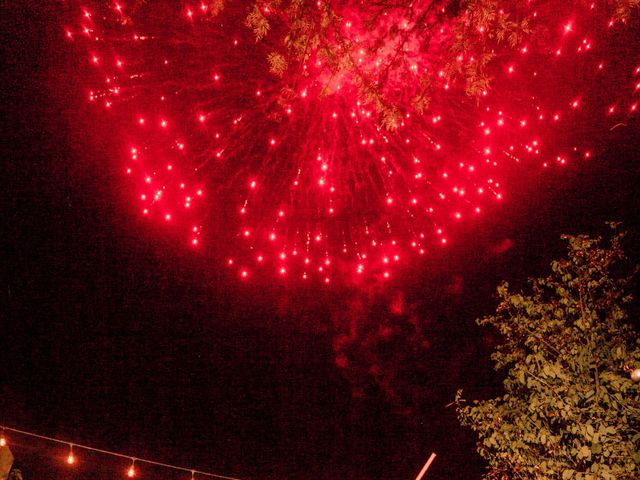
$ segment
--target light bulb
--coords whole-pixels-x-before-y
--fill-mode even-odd
[[[71,465],[75,464],[76,459],[73,453],[73,447],[71,444],[70,446],[68,455],[66,459],[67,464]]]
[[[3,447],[7,445],[6,439],[3,434],[1,435],[0,436],[0,447]]]

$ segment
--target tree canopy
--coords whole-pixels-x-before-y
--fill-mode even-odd
[[[308,75],[311,68],[319,69],[324,79],[325,89],[328,93],[344,80],[355,86],[362,101],[375,108],[385,129],[395,129],[407,113],[421,114],[429,108],[436,85],[459,82],[468,96],[475,97],[485,94],[490,87],[492,76],[489,67],[493,59],[506,50],[518,48],[525,37],[536,42],[543,42],[547,25],[534,23],[536,12],[528,1],[472,0],[432,0],[426,1],[404,0],[378,1],[257,0],[249,3],[245,24],[253,32],[256,42],[269,42],[268,65],[271,73],[286,80],[284,89],[289,97],[296,94],[294,85],[298,77]],[[612,0],[603,5],[612,21],[628,22],[640,0]],[[224,10],[226,0],[210,0],[206,5],[208,12],[214,17]],[[547,2],[546,8],[554,8],[552,4],[561,2]]]
[[[628,373],[640,366],[640,341],[629,320],[626,308],[632,299],[628,292],[631,280],[621,245],[624,235],[616,230],[608,241],[583,235],[562,237],[568,242],[568,254],[566,258],[552,262],[549,276],[532,280],[529,293],[513,293],[505,282],[498,287],[499,304],[494,314],[478,320],[479,325],[491,325],[499,331],[504,340],[492,356],[496,369],[505,371],[504,394],[495,398],[467,403],[458,391],[456,401],[460,423],[471,428],[478,436],[478,452],[488,463],[487,479],[527,479],[634,480],[640,477],[640,389]]]

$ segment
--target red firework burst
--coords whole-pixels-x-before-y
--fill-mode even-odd
[[[448,1],[433,9],[434,2],[416,2],[410,15],[403,9],[376,17],[362,1],[330,6],[340,13],[340,27],[324,40],[353,47],[346,65],[328,65],[319,48],[309,50],[295,67],[271,76],[278,59],[269,56],[282,44],[285,30],[265,1],[262,14],[274,16],[274,31],[258,44],[246,26],[247,7],[228,2],[225,10],[214,18],[207,3],[189,5],[161,1],[131,4],[111,3],[83,7],[65,37],[79,42],[87,57],[88,99],[112,113],[114,138],[129,150],[124,169],[132,182],[141,215],[185,231],[191,247],[233,245],[227,261],[244,280],[258,271],[273,272],[277,277],[306,279],[329,283],[334,279],[390,278],[393,266],[444,247],[453,224],[479,217],[508,191],[509,178],[564,166],[572,160],[590,158],[601,132],[637,113],[640,80],[638,58],[623,57],[629,26],[614,23],[604,7],[580,2],[529,2],[523,7],[539,28],[534,35],[524,35],[513,45],[496,47],[491,52],[491,89],[484,87],[476,99],[468,96],[469,85],[446,72],[445,53],[452,40],[453,19],[464,13],[447,14]],[[381,91],[398,107],[394,118],[384,117],[374,95],[368,95],[361,78],[382,78]],[[426,74],[432,81],[429,106],[414,104]],[[480,59],[459,55],[460,69],[470,68]],[[427,41],[415,24],[428,21],[432,35]],[[312,2],[319,9],[338,2]]]

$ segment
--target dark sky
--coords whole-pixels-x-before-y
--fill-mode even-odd
[[[2,3],[2,57],[9,61],[2,83],[2,157],[5,180],[2,192],[2,279],[0,305],[0,423],[134,455],[249,479],[413,479],[432,450],[438,454],[427,479],[478,478],[481,467],[471,435],[457,426],[453,409],[445,407],[459,387],[470,396],[488,396],[500,385],[488,359],[495,338],[475,325],[474,318],[492,312],[494,287],[502,278],[522,286],[527,277],[543,273],[550,260],[563,252],[560,233],[603,233],[605,220],[624,220],[627,226],[637,228],[639,203],[638,120],[603,135],[601,154],[591,162],[570,166],[560,176],[521,180],[506,203],[484,223],[467,228],[446,252],[401,273],[391,286],[315,291],[301,287],[270,286],[260,282],[241,285],[218,267],[214,260],[190,251],[139,221],[122,194],[121,177],[109,160],[119,153],[107,135],[96,133],[109,127],[76,95],[80,88],[69,66],[75,63],[62,38],[57,16],[65,12],[64,2],[27,7],[21,2]],[[15,436],[13,450],[28,479],[69,477],[50,445]],[[72,478],[112,478],[125,464],[91,456]],[[173,478],[164,473],[147,471],[143,478]],[[377,383],[368,372],[373,365],[380,370]],[[383,326],[393,326],[391,335],[384,338]],[[357,324],[359,335],[348,335]]]

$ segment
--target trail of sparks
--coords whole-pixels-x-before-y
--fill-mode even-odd
[[[593,156],[599,134],[637,114],[640,92],[640,58],[621,58],[612,53],[629,27],[611,22],[601,7],[575,2],[572,11],[551,8],[560,2],[548,2],[532,13],[550,31],[544,43],[528,40],[499,54],[493,66],[494,84],[478,101],[464,96],[463,87],[439,74],[432,103],[424,116],[406,111],[396,131],[384,130],[373,108],[363,102],[348,72],[329,76],[318,58],[311,58],[291,82],[292,90],[283,89],[284,80],[268,75],[267,48],[255,42],[243,23],[244,7],[231,5],[218,17],[209,17],[206,4],[174,6],[172,2],[151,2],[130,10],[123,2],[83,7],[65,34],[87,58],[88,100],[110,112],[114,121],[113,136],[128,149],[125,171],[131,180],[141,215],[184,231],[192,248],[212,247],[230,252],[226,262],[244,280],[263,270],[279,277],[329,283],[336,279],[356,282],[362,277],[390,278],[394,266],[445,247],[455,223],[478,218],[505,196],[505,186],[511,175],[530,175]],[[365,69],[384,68],[393,49],[375,44],[375,33],[363,27],[356,8],[345,14],[343,36],[364,45],[355,61]],[[433,67],[438,45],[424,51],[413,40],[403,51],[416,78],[392,78],[391,84],[409,84]],[[383,27],[395,22],[400,30],[411,27],[400,17],[385,17]],[[446,38],[449,25],[444,20],[439,34]]]

